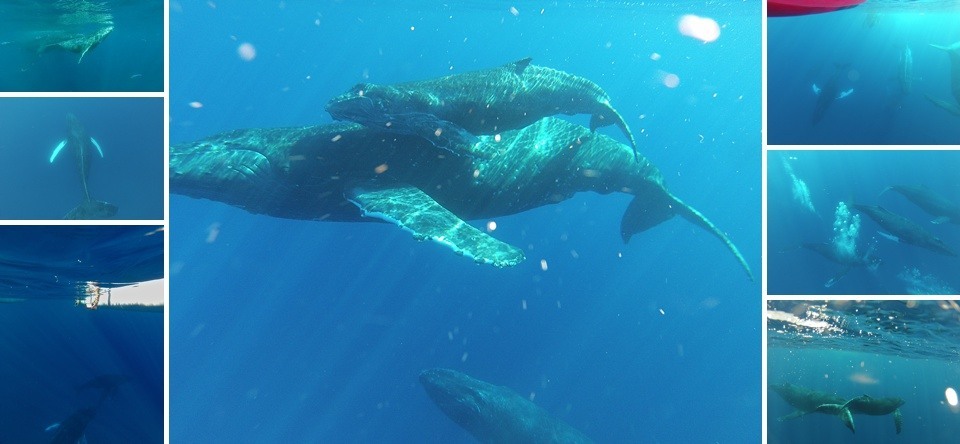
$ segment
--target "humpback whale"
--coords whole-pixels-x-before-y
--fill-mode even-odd
[[[524,127],[544,117],[559,114],[591,114],[590,130],[609,125],[617,125],[630,142],[639,162],[639,155],[634,137],[622,116],[611,106],[609,96],[597,85],[588,79],[550,68],[530,64],[531,57],[494,68],[452,75],[435,79],[387,85],[362,83],[329,101],[325,107],[334,119],[359,123],[375,129],[423,137],[437,146],[459,154],[481,157],[493,156],[496,145],[481,144],[474,135],[491,135]]]
[[[899,60],[898,71],[898,79],[901,89],[901,94],[909,94],[912,88],[913,74],[913,61],[912,52],[909,46],[905,45]]]
[[[955,252],[948,247],[939,239],[916,223],[904,217],[891,212],[880,206],[873,206],[857,204],[851,205],[868,216],[888,232],[890,234],[884,236],[899,242],[909,243],[932,251],[951,256],[958,256]]]
[[[903,399],[894,397],[882,398],[873,398],[867,395],[854,398],[846,402],[844,407],[848,408],[852,413],[879,416],[890,414],[894,414],[894,421],[897,434],[901,434],[903,418],[899,409],[905,402]]]
[[[59,423],[47,427],[47,431],[57,430],[56,433],[50,442],[52,444],[76,444],[82,440],[87,426],[94,418],[96,413],[97,407],[89,407],[79,409],[74,412],[66,419]]]
[[[89,390],[100,390],[100,395],[98,404],[102,402],[116,393],[121,385],[129,383],[130,378],[124,375],[112,374],[106,374],[95,377],[76,388],[78,392]]]
[[[823,286],[830,287],[845,276],[851,269],[859,267],[865,267],[872,270],[879,266],[881,260],[872,256],[872,250],[861,256],[857,255],[850,256],[841,254],[832,243],[826,242],[824,243],[804,243],[801,245],[805,248],[818,253],[824,257],[842,266],[841,270],[828,280]]]
[[[775,392],[795,410],[789,414],[778,418],[779,422],[800,417],[810,413],[817,412],[819,406],[827,404],[843,404],[845,399],[835,394],[819,391],[799,386],[784,382],[780,384],[771,384],[767,387]],[[828,412],[821,411],[821,413],[836,414]]]
[[[815,84],[811,86],[817,98],[812,118],[812,124],[815,125],[821,121],[827,110],[831,106],[835,100],[844,98],[852,94],[855,90],[851,89],[840,91],[840,79],[850,64],[836,64],[836,71],[824,85],[822,89]]]
[[[631,148],[611,138],[557,118],[547,117],[519,130],[506,131],[499,136],[478,136],[485,142],[501,145],[499,155],[486,159],[447,155],[419,137],[374,130],[358,124],[342,123],[294,128],[236,130],[170,148],[170,192],[224,202],[252,212],[283,218],[334,221],[387,221],[413,233],[418,240],[432,240],[480,263],[512,267],[524,259],[523,252],[486,234],[463,221],[505,216],[567,199],[577,192],[592,191],[604,194],[620,191],[634,196],[621,221],[621,236],[625,243],[634,235],[678,215],[707,230],[722,241],[752,279],[750,268],[732,241],[706,217],[667,191],[659,169],[642,156],[637,162]]]
[[[80,63],[87,52],[100,44],[113,30],[114,26],[106,26],[93,33],[80,33],[56,36],[48,39],[53,42],[43,44],[39,47],[38,52],[44,52],[53,48],[59,48],[68,51],[80,54],[77,64]]]
[[[448,417],[466,430],[482,443],[527,443],[532,444],[569,443],[571,444],[593,442],[579,431],[552,416],[543,409],[508,388],[491,384],[450,369],[437,368],[423,371],[418,378],[430,398]]]
[[[50,164],[54,162],[64,148],[71,147],[75,152],[84,198],[81,203],[65,215],[64,219],[105,219],[115,216],[118,207],[107,202],[92,199],[89,192],[88,183],[90,164],[93,149],[103,158],[103,152],[101,146],[94,138],[90,137],[75,115],[67,114],[68,132],[68,137],[60,142],[53,151],[49,159]]]
[[[880,195],[891,190],[897,192],[935,218],[932,223],[938,224],[948,222],[955,224],[960,224],[960,204],[953,202],[923,186],[894,185],[883,190]]]

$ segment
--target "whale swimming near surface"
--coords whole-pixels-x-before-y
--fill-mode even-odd
[[[900,194],[929,214],[936,217],[931,223],[938,224],[948,222],[954,224],[960,224],[960,204],[949,200],[924,186],[895,185],[886,188],[880,193],[881,195],[888,191],[894,191]]]
[[[85,55],[92,49],[100,44],[113,30],[114,26],[106,26],[94,32],[90,33],[74,33],[70,34],[56,33],[49,35],[43,38],[48,41],[39,46],[38,52],[42,53],[52,49],[57,48],[80,54],[77,63],[81,63]]]
[[[494,68],[452,75],[435,79],[387,85],[362,83],[329,101],[325,108],[334,119],[359,123],[375,129],[423,137],[438,146],[458,154],[488,158],[498,146],[479,142],[475,135],[491,135],[522,128],[544,117],[559,114],[591,114],[590,127],[592,131],[607,125],[617,125],[626,136],[639,160],[636,142],[626,122],[617,110],[611,106],[609,96],[597,85],[588,79],[550,68],[530,64],[531,57]]]
[[[872,250],[868,250],[865,254],[852,256],[841,254],[833,244],[828,242],[822,243],[803,243],[802,247],[818,253],[824,257],[842,266],[841,270],[831,277],[823,286],[830,287],[848,274],[853,268],[864,267],[874,271],[878,267],[881,261],[880,259],[872,256]]]
[[[592,442],[584,434],[556,418],[530,401],[508,388],[491,384],[450,369],[437,368],[423,371],[418,378],[430,398],[448,417],[466,430],[482,443],[518,443],[541,444],[564,443],[575,444]]]
[[[107,202],[92,199],[89,192],[88,181],[90,166],[94,148],[101,158],[103,154],[101,146],[95,139],[87,134],[86,130],[79,122],[78,118],[71,113],[67,115],[68,131],[68,136],[57,145],[48,160],[52,164],[65,148],[71,148],[75,153],[84,198],[82,202],[65,215],[64,219],[108,219],[115,215],[118,209],[115,205]]]
[[[958,256],[955,252],[944,244],[941,240],[923,228],[918,224],[902,216],[891,212],[880,206],[873,206],[858,204],[851,205],[868,216],[888,232],[886,233],[880,232],[883,236],[895,241],[907,243],[950,256]]]
[[[785,382],[780,384],[772,384],[768,385],[769,390],[774,391],[795,410],[791,413],[778,418],[779,422],[800,417],[810,413],[817,412],[818,407],[825,404],[843,404],[846,400],[838,395],[831,393],[823,392]],[[820,413],[836,414],[829,412],[821,411]]]
[[[899,407],[906,403],[904,400],[897,397],[873,398],[867,395],[862,395],[846,402],[844,406],[850,410],[853,414],[863,414],[880,416],[893,413],[896,433],[901,434],[903,419]]]
[[[836,69],[833,75],[827,81],[822,88],[815,84],[812,85],[812,89],[817,98],[812,117],[812,124],[815,125],[819,123],[835,100],[846,98],[854,92],[854,89],[840,90],[840,79],[845,73],[850,64],[836,64]]]
[[[750,267],[728,236],[699,212],[668,192],[659,169],[642,156],[638,163],[630,147],[581,126],[550,116],[519,130],[507,131],[498,136],[479,136],[487,143],[499,144],[499,154],[489,159],[451,156],[419,137],[373,130],[358,124],[342,123],[295,128],[236,130],[170,148],[170,192],[223,202],[252,212],[282,218],[331,221],[387,221],[413,233],[416,239],[434,241],[478,262],[502,267],[513,266],[524,259],[524,253],[463,221],[505,216],[569,199],[575,192],[592,191],[603,194],[621,192],[634,195],[621,221],[621,236],[624,241],[679,214],[722,240],[752,280]]]

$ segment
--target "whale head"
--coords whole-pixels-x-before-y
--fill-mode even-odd
[[[419,379],[428,395],[433,401],[446,415],[466,429],[472,430],[472,426],[476,424],[483,414],[485,394],[488,390],[484,389],[488,384],[461,373],[449,369],[435,368],[421,372]]]
[[[325,110],[336,120],[357,122],[367,125],[376,124],[386,124],[385,115],[387,111],[388,98],[384,87],[375,84],[361,83],[356,85],[348,91],[331,99],[326,105]]]

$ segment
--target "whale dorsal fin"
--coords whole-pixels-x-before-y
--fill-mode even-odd
[[[511,64],[513,67],[514,73],[520,76],[527,67],[528,67],[532,60],[532,57],[528,57],[517,61]]]
[[[411,233],[419,240],[430,240],[450,248],[458,254],[474,259],[476,262],[490,264],[501,268],[515,265],[525,259],[522,250],[498,240],[470,225],[442,206],[420,189],[409,185],[399,183],[385,186],[377,183],[370,183],[363,187],[356,187],[348,191],[345,197],[362,211],[363,215],[390,222]]]

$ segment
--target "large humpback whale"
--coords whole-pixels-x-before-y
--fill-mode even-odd
[[[614,124],[623,131],[639,160],[635,139],[623,117],[611,106],[609,96],[597,85],[588,79],[550,68],[530,64],[531,59],[527,58],[503,66],[433,79],[389,85],[362,83],[329,101],[326,108],[334,119],[357,122],[372,128],[423,137],[438,146],[456,153],[488,157],[497,146],[478,143],[475,135],[491,135],[524,127],[544,117],[559,114],[591,114],[590,129]]]
[[[938,238],[923,228],[918,224],[904,217],[891,212],[880,206],[873,206],[857,204],[851,205],[865,214],[890,233],[884,236],[899,242],[904,242],[950,256],[958,256],[955,252],[948,247]]]
[[[296,128],[238,130],[217,135],[200,141],[173,146],[170,150],[170,192],[220,201],[257,213],[292,219],[343,221],[388,221],[412,232],[417,239],[431,239],[481,263],[502,267],[515,265],[525,258],[521,250],[499,241],[463,221],[509,215],[564,200],[583,190],[604,194],[622,192],[634,195],[620,223],[623,241],[679,214],[722,240],[752,279],[750,268],[732,241],[703,215],[668,192],[659,169],[642,156],[637,163],[630,147],[580,126],[550,116],[524,128],[502,133],[500,137],[480,136],[484,143],[498,143],[500,154],[488,159],[446,155],[422,138],[378,131],[356,124],[342,123]]]
[[[951,90],[954,97],[954,102],[951,102],[935,98],[929,95],[925,96],[936,105],[956,115],[960,115],[960,85],[960,41],[948,46],[943,46],[932,44],[930,46],[947,52],[950,60],[951,68],[951,75],[950,79],[951,85]]]
[[[836,64],[836,69],[833,75],[827,81],[822,88],[815,84],[812,85],[812,89],[817,98],[812,117],[812,124],[815,125],[819,123],[835,100],[845,98],[854,92],[853,88],[841,91],[840,86],[840,79],[845,73],[850,64]]]
[[[447,416],[483,443],[517,443],[540,444],[565,443],[572,444],[593,442],[576,429],[557,419],[532,402],[506,387],[497,386],[453,370],[437,368],[423,371],[419,378],[429,397]]]
[[[926,187],[920,186],[894,185],[883,190],[880,195],[891,190],[897,192],[935,218],[932,222],[936,224],[947,222],[955,224],[960,224],[960,204],[949,200]]]
[[[113,30],[114,26],[106,26],[94,32],[90,33],[56,34],[46,37],[47,42],[40,45],[38,52],[44,52],[53,48],[59,48],[70,52],[79,53],[78,64],[82,61],[87,52],[100,44]]]
[[[90,137],[75,115],[67,114],[68,136],[57,145],[49,158],[49,162],[53,163],[62,151],[68,147],[75,151],[76,158],[84,199],[79,205],[66,214],[65,219],[105,219],[115,216],[118,207],[107,202],[92,199],[89,192],[88,181],[91,160],[94,148],[101,158],[103,154],[101,146],[94,138]]]
[[[835,394],[815,390],[784,382],[780,384],[769,384],[769,389],[775,392],[795,410],[791,413],[778,418],[778,422],[797,418],[814,412],[837,416],[845,426],[855,432],[855,427],[850,409],[843,408],[844,399]]]
[[[83,439],[86,428],[96,415],[97,407],[88,407],[76,410],[71,415],[61,422],[47,427],[47,431],[57,430],[49,444],[76,444]]]
[[[845,276],[852,268],[863,267],[873,270],[880,264],[881,260],[872,256],[872,250],[868,250],[864,255],[849,255],[841,254],[833,243],[827,242],[823,243],[803,243],[802,246],[807,249],[814,251],[833,262],[840,264],[843,267],[824,284],[825,287],[830,287]]]

